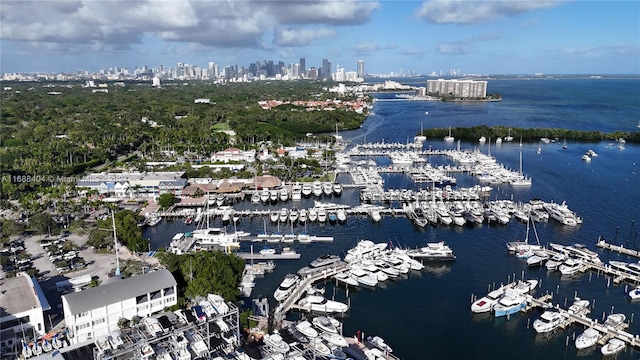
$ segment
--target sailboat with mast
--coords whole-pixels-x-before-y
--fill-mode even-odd
[[[423,142],[427,140],[427,137],[423,135],[423,124],[421,121],[421,129],[419,135],[415,136],[414,139],[415,142]],[[428,115],[428,112],[427,113]]]
[[[449,132],[448,136],[445,136],[444,139],[445,142],[454,142],[455,138],[453,136],[452,138],[451,131],[451,126],[449,126]]]
[[[519,175],[513,179],[512,178],[511,185],[514,186],[531,186],[532,182],[531,178],[524,175],[522,169],[522,151],[520,151],[519,158]]]
[[[510,142],[513,141],[513,136],[510,135],[511,128],[509,128],[508,131],[508,135],[502,139],[506,142]]]
[[[540,243],[537,233],[535,229],[535,225],[531,219],[531,216],[529,212],[527,219],[527,225],[525,239],[522,241],[517,241],[507,242],[506,245],[508,251],[516,254],[516,256],[523,258],[534,255],[534,251],[544,250]],[[529,235],[530,227],[533,227],[536,239],[536,244],[529,244]]]

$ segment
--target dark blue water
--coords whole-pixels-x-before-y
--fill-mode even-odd
[[[602,319],[603,313],[621,312],[640,321],[640,302],[631,303],[626,295],[627,285],[614,286],[609,278],[588,273],[572,278],[563,278],[556,272],[528,268],[525,262],[507,254],[504,243],[524,236],[525,227],[514,220],[505,226],[415,228],[406,218],[386,217],[378,225],[365,218],[349,218],[345,225],[308,225],[307,230],[310,234],[335,236],[333,243],[293,245],[303,255],[299,261],[278,261],[275,272],[257,280],[254,295],[271,295],[286,273],[293,272],[323,253],[343,254],[361,238],[413,247],[444,239],[454,250],[458,261],[448,265],[432,265],[420,274],[413,274],[406,280],[387,282],[385,287],[374,290],[353,290],[349,292],[352,308],[344,321],[344,335],[353,335],[358,330],[385,338],[399,356],[405,359],[496,359],[601,359],[600,349],[577,353],[572,339],[584,330],[577,325],[544,338],[528,327],[540,314],[539,309],[507,319],[473,315],[469,308],[472,294],[483,296],[490,286],[523,276],[543,281],[535,295],[554,292],[553,302],[563,306],[577,295],[593,302],[592,317]],[[342,134],[353,141],[405,141],[412,138],[423,127],[473,126],[495,124],[518,127],[550,127],[610,131],[636,131],[640,113],[640,80],[554,80],[508,81],[489,81],[489,91],[502,93],[504,102],[471,104],[412,102],[379,102],[361,129]],[[553,242],[565,244],[580,242],[595,250],[595,243],[599,235],[630,247],[640,247],[638,236],[640,213],[640,146],[628,143],[623,151],[605,142],[585,144],[569,142],[566,151],[557,143],[542,145],[542,153],[536,154],[537,144],[523,144],[523,171],[534,179],[531,188],[517,189],[502,186],[493,190],[491,198],[522,200],[540,198],[546,201],[567,202],[568,206],[584,218],[584,223],[576,228],[565,227],[551,220],[536,226],[542,243]],[[155,246],[164,246],[176,232],[189,231],[182,222],[162,223],[146,232]],[[516,142],[491,146],[491,153],[501,162],[514,169],[519,167],[519,146]],[[239,229],[257,233],[262,231],[265,223],[262,218],[241,219]],[[402,175],[390,175],[385,178],[387,188],[415,187]],[[354,205],[359,203],[358,191],[346,189],[342,197],[324,200]],[[632,258],[598,250],[603,261],[614,259],[637,261]],[[335,294],[337,300],[346,300],[346,292],[327,283],[327,294]],[[640,351],[627,348],[618,359],[638,359]],[[589,163],[583,162],[580,157],[589,148],[600,154]],[[439,139],[428,139],[426,143],[436,148],[450,147]],[[640,335],[640,323],[636,320],[630,324],[630,332]],[[236,208],[271,208],[247,203],[237,203]],[[458,175],[459,183],[474,184],[474,180],[465,175]],[[311,207],[314,200],[304,200],[295,207]],[[477,143],[461,143],[462,148],[478,147]],[[266,219],[268,231],[277,231]],[[487,152],[489,147],[485,144],[480,150]]]

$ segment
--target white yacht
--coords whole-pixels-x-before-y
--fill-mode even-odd
[[[575,274],[579,271],[582,266],[582,259],[570,258],[558,267],[558,270],[564,275],[571,275]]]
[[[323,188],[321,183],[318,181],[314,181],[312,185],[312,191],[313,195],[317,197],[321,196],[323,192]]]
[[[303,208],[298,211],[298,221],[303,224],[306,223],[306,222],[308,218],[308,212],[307,210]]]
[[[304,335],[309,338],[314,338],[318,336],[319,335],[317,331],[312,325],[309,321],[304,320],[300,322],[295,325],[296,330],[297,330]]]
[[[332,264],[337,262],[341,260],[341,258],[337,255],[330,254],[327,254],[320,256],[314,260],[310,263],[310,266],[315,268]]]
[[[322,183],[322,193],[326,196],[331,196],[333,193],[333,188],[332,183],[326,182],[324,183]]]
[[[342,194],[343,188],[342,184],[340,183],[333,183],[332,187],[333,193],[335,196],[339,196]]]
[[[595,263],[599,264],[603,262],[599,259],[599,255],[595,252],[589,249],[583,244],[576,243],[572,245],[564,247],[564,250],[568,252],[569,254],[586,260]]]
[[[301,200],[302,196],[302,186],[299,184],[301,183],[296,183],[292,185],[291,200],[293,201],[297,201]]]
[[[373,221],[377,223],[377,222],[381,221],[382,217],[380,211],[376,209],[372,209],[369,213],[370,216]]]
[[[336,212],[337,220],[342,223],[346,222],[347,219],[346,212],[344,209],[338,209]]]
[[[552,218],[567,226],[577,226],[578,222],[576,216],[572,211],[567,208],[565,201],[561,204],[553,203],[545,203],[544,208],[549,214]]]
[[[424,247],[416,249],[411,249],[406,251],[407,255],[413,258],[430,261],[451,261],[456,259],[451,248],[442,241],[441,242],[429,243]]]
[[[357,267],[358,268],[352,268],[350,272],[350,276],[358,282],[358,284],[370,287],[374,287],[378,284],[378,280],[368,272],[361,268]]]
[[[321,336],[327,343],[333,347],[341,348],[349,346],[349,345],[346,340],[342,335],[338,334],[325,332]]]
[[[279,213],[279,215],[278,219],[280,223],[286,223],[289,215],[289,210],[286,208],[282,208]]]
[[[584,332],[577,337],[575,341],[575,345],[578,350],[585,349],[595,345],[602,336],[600,332],[593,328],[587,328]]]
[[[619,326],[623,324],[626,319],[626,315],[622,313],[611,313],[613,314],[609,314],[603,324],[604,325],[611,328],[618,328]]]
[[[502,285],[501,287],[490,292],[485,296],[479,299],[472,303],[471,308],[472,312],[477,313],[485,313],[491,311],[493,307],[504,294],[506,287]]]
[[[259,203],[260,201],[260,194],[258,192],[254,192],[252,195],[251,200],[252,203]]]
[[[282,187],[279,192],[279,197],[280,201],[285,202],[289,199],[289,192],[287,188],[286,187]]]
[[[545,333],[554,331],[560,324],[563,320],[563,317],[559,311],[555,308],[548,308],[539,318],[535,320],[533,324],[533,328],[539,333]]]
[[[315,294],[309,294],[303,298],[299,301],[297,305],[303,309],[310,312],[329,313],[343,313],[349,310],[349,306],[346,304],[337,301],[329,300],[325,297],[321,295]]]
[[[273,204],[277,203],[279,196],[279,191],[275,189],[271,190],[270,189],[269,195],[269,199],[272,204]]]
[[[438,208],[437,207],[436,212],[438,219],[442,224],[446,225],[450,225],[453,221],[449,213],[446,209],[442,208]]]
[[[287,274],[279,286],[274,293],[274,298],[280,302],[286,299],[289,295],[295,288],[300,281],[300,277],[295,274]]]
[[[626,346],[626,342],[617,338],[613,337],[614,338],[609,339],[607,343],[606,344],[602,346],[601,351],[602,355],[605,356],[610,356],[615,354],[623,350]]]
[[[312,322],[315,327],[324,332],[337,333],[339,332],[338,329],[340,325],[340,322],[330,317],[324,316],[320,316],[313,318]]]
[[[521,293],[511,288],[507,288],[504,295],[500,299],[493,307],[494,317],[508,316],[514,314],[518,312],[526,306],[526,297]]]
[[[296,209],[291,209],[289,212],[289,219],[292,224],[293,224],[298,220],[299,216],[299,211]]]
[[[272,334],[266,334],[263,339],[264,343],[270,348],[274,351],[280,353],[285,354],[290,351],[290,346],[286,343],[278,333]]]
[[[304,197],[309,197],[313,193],[313,189],[311,184],[307,183],[304,183],[301,188],[301,192]]]
[[[260,194],[260,201],[264,203],[266,203],[268,202],[270,198],[270,194],[269,189],[265,188],[263,188]]]
[[[393,352],[392,348],[387,344],[385,343],[384,339],[383,339],[378,336],[374,336],[372,337],[368,337],[368,341],[373,345],[384,352],[385,354]]]
[[[339,273],[334,276],[338,282],[341,282],[346,285],[357,286],[359,285],[358,281],[350,276],[350,271],[344,271]]]
[[[344,259],[347,262],[351,262],[358,261],[363,258],[381,254],[381,252],[385,250],[388,244],[384,243],[375,243],[370,240],[360,240],[354,248],[348,250],[346,255]]]
[[[224,228],[205,228],[203,229],[197,229],[193,231],[193,237],[200,246],[208,246],[231,247],[238,248],[239,246],[238,238],[246,233],[227,233]]]
[[[568,312],[572,314],[579,314],[589,307],[590,302],[587,300],[576,297],[574,301],[570,307],[568,308]]]
[[[317,219],[318,221],[318,210],[315,208],[310,208],[308,212],[308,220],[311,222],[315,222]]]
[[[327,210],[323,208],[321,208],[317,210],[317,216],[318,222],[322,223],[326,222],[327,218]]]
[[[549,270],[558,270],[560,265],[561,265],[568,259],[568,255],[563,252],[561,252],[554,255],[548,260],[547,261],[545,265],[548,271]]]
[[[628,293],[629,297],[633,300],[640,299],[640,286],[637,286]]]

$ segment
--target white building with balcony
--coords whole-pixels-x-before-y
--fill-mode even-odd
[[[131,319],[135,316],[140,317],[145,317],[162,311],[166,308],[177,304],[177,284],[172,274],[167,269],[161,269],[153,272],[124,279],[115,277],[108,280],[106,284],[78,292],[67,294],[62,296],[63,313],[72,344],[79,344],[92,341],[97,337],[119,330],[118,323],[120,319]]]

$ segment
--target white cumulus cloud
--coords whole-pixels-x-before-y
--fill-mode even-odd
[[[488,1],[484,0],[480,1],[458,0],[430,0],[422,3],[420,7],[416,9],[415,14],[417,17],[431,23],[452,23],[469,24],[489,22],[506,17],[520,14],[539,9],[558,6],[564,3],[563,1],[557,1],[535,0],[531,1],[525,0],[504,0]]]
[[[300,46],[307,45],[318,39],[331,37],[337,35],[334,30],[327,28],[319,28],[315,29],[309,28],[291,28],[277,27],[274,31],[274,38],[273,43],[279,46]]]

